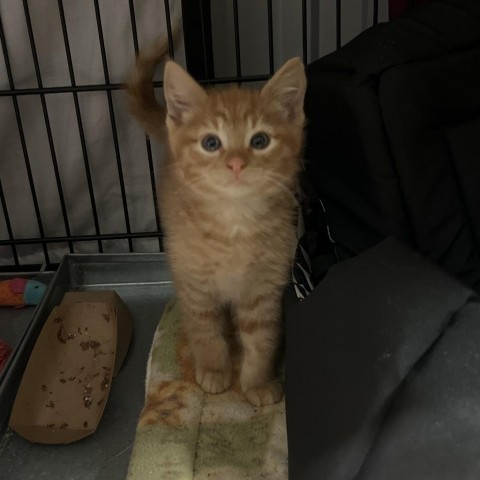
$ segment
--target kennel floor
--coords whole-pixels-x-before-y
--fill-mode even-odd
[[[6,372],[0,379],[0,480],[58,479],[65,480],[120,480],[126,478],[131,451],[134,443],[137,420],[144,403],[146,365],[153,336],[165,306],[174,293],[169,271],[164,256],[160,254],[122,254],[118,255],[67,255],[55,275],[45,273],[42,279],[50,284],[43,302],[37,309],[29,308],[18,310],[0,310],[0,338],[3,334],[15,350]],[[130,309],[134,324],[132,343],[121,371],[113,380],[110,393],[103,416],[96,432],[83,440],[67,445],[44,445],[29,443],[7,427],[11,406],[24,368],[36,338],[51,309],[58,304],[66,291],[99,290],[113,290],[117,292]]]

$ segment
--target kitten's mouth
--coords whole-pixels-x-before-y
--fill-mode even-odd
[[[209,185],[223,195],[230,196],[232,195],[236,197],[250,194],[255,184],[257,183],[253,177],[247,172],[243,171],[238,173],[234,172],[218,172],[218,176],[209,178]]]
[[[239,173],[241,174],[236,174],[232,175],[228,181],[228,186],[232,188],[240,188],[240,189],[251,186],[251,181],[249,181],[245,174]]]
[[[239,175],[230,175],[218,186],[222,185],[221,190],[229,196],[233,194],[235,196],[241,195],[242,196],[250,193],[252,188],[252,183],[250,178],[249,180],[247,176],[242,173]]]
[[[244,180],[244,176],[242,176],[241,172],[236,172],[231,176],[233,177],[232,179],[233,183],[245,183]]]

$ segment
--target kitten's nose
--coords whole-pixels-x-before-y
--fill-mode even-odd
[[[236,174],[240,173],[245,167],[246,166],[245,162],[242,158],[238,157],[233,157],[227,161],[227,167],[233,171]]]

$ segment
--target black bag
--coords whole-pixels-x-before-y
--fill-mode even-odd
[[[337,252],[341,260],[364,251],[389,235],[393,235],[435,261],[447,270],[480,291],[480,5],[477,0],[437,0],[425,4],[388,23],[372,27],[338,51],[308,66],[308,88],[305,104],[307,119],[306,167],[308,176],[325,207],[331,235],[337,244]]]

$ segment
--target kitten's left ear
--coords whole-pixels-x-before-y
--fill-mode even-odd
[[[304,66],[300,58],[296,57],[291,59],[284,64],[267,83],[263,88],[261,92],[262,97],[269,98],[270,101],[276,103],[289,121],[303,123],[304,119],[303,108],[304,97],[306,88],[306,80]]]

